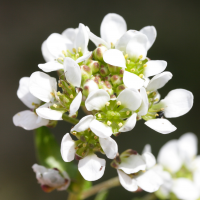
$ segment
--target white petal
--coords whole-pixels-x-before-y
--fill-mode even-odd
[[[126,51],[126,47],[128,43],[131,39],[133,37],[137,34],[138,34],[138,31],[134,30],[128,30],[127,32],[122,35],[120,39],[116,42],[115,47],[117,49],[125,53]]]
[[[99,141],[102,148],[106,155],[109,159],[113,159],[115,158],[117,153],[118,153],[118,146],[115,140],[114,140],[110,137],[106,137],[108,138],[99,138]]]
[[[94,181],[99,179],[103,176],[105,168],[106,161],[103,159],[99,158],[94,154],[90,155],[89,155],[79,161],[78,166],[78,168],[80,172],[84,179],[90,181]]]
[[[143,27],[140,31],[141,32],[147,36],[148,40],[147,46],[147,50],[149,50],[151,46],[152,46],[155,41],[157,34],[157,32],[154,26],[145,26],[147,27]]]
[[[148,110],[149,102],[148,101],[148,97],[146,91],[144,87],[141,87],[140,89],[140,93],[142,98],[142,102],[140,108],[139,107],[139,111],[138,114],[137,112],[138,116],[143,116],[147,114]]]
[[[192,162],[191,164],[192,166],[191,170],[194,171],[199,171],[200,173],[200,155],[196,156],[196,157]]]
[[[200,187],[200,171],[195,171],[193,174],[193,180],[195,184],[199,189]]]
[[[99,120],[94,119],[90,124],[90,128],[94,134],[101,138],[106,138],[111,136],[112,134],[112,128],[106,125],[101,122],[97,121]]]
[[[126,87],[130,88],[134,88],[139,89],[144,85],[144,80],[140,78],[140,77],[133,73],[127,72],[129,71],[124,71],[123,80],[124,83]]]
[[[84,131],[88,129],[90,124],[94,117],[92,116],[94,115],[88,115],[84,117],[79,121],[79,123],[74,126],[71,130],[71,132],[75,131],[80,132]]]
[[[126,174],[130,174],[139,172],[140,170],[144,170],[146,169],[146,165],[145,161],[141,155],[137,154],[138,155],[131,155],[128,157],[122,158],[122,162],[119,164],[118,169],[119,169],[123,170]]]
[[[116,49],[112,49],[105,51],[103,55],[103,58],[104,62],[105,62],[111,65],[120,67],[125,68],[126,68],[126,66],[125,61],[126,63],[124,56],[122,52]]]
[[[172,78],[172,74],[169,72],[164,72],[162,73],[157,75],[152,78],[149,83],[146,89],[146,90],[151,92],[152,91],[156,91],[156,90],[161,88]]]
[[[163,108],[165,109],[164,112],[165,117],[170,118],[178,117],[183,115],[187,113],[192,108],[193,104],[193,95],[190,91],[183,89],[177,89],[170,91],[166,97],[159,103],[164,104],[165,107]]]
[[[28,77],[24,77],[20,79],[19,83],[19,87],[17,91],[17,95],[20,100],[28,107],[31,108],[35,108],[35,105],[34,107],[33,103],[36,104],[40,104],[41,102],[41,101],[30,93],[29,88],[30,78]]]
[[[74,43],[76,36],[78,32],[78,28],[74,29],[75,28],[68,28],[62,32],[62,36],[63,36],[68,39],[73,43]]]
[[[54,61],[50,61],[44,64],[39,64],[38,67],[45,72],[49,72],[56,71],[60,69],[63,69],[63,65],[61,64],[57,61],[53,60]]]
[[[111,41],[114,45],[116,41],[126,32],[127,28],[127,26],[125,20],[120,15],[113,13],[108,13],[104,18],[101,24],[100,30],[101,36],[101,38],[105,40],[107,43],[111,43]]]
[[[30,76],[30,80],[29,89],[32,94],[39,99],[45,102],[50,102],[52,98],[53,97],[51,93],[55,91],[53,90],[57,91],[57,83],[55,78],[51,77],[48,75],[42,72],[37,71],[39,72],[35,72]]]
[[[149,192],[153,192],[157,191],[163,182],[160,176],[152,170],[147,170],[146,172],[142,173],[137,177],[135,178],[137,183],[139,187],[143,189],[145,191]]]
[[[151,149],[151,145],[150,144],[146,144],[143,149],[142,154],[146,153],[147,152],[152,152]]]
[[[119,132],[125,132],[130,131],[134,128],[136,124],[136,120],[137,114],[135,113],[133,113],[126,121],[124,125],[119,129]]]
[[[160,149],[158,156],[158,163],[162,165],[162,166],[168,170],[173,173],[177,172],[181,167],[183,163],[179,153],[178,150],[178,144],[177,140],[172,140],[168,142]]]
[[[53,104],[49,103],[45,103],[47,104],[44,104],[38,108],[37,107],[36,112],[40,117],[51,120],[62,120],[62,116],[64,112],[54,110],[50,109],[50,106]]]
[[[72,162],[70,161],[74,160],[76,150],[75,149],[75,143],[72,139],[69,133],[66,133],[63,137],[61,143],[61,155],[64,161],[67,162]]]
[[[55,58],[49,51],[47,47],[47,44],[46,39],[42,44],[41,48],[42,54],[44,58],[44,59],[46,62],[53,61]]]
[[[119,180],[122,186],[127,190],[132,192],[137,190],[138,188],[137,184],[135,180],[130,178],[129,176],[120,170],[117,170],[119,178]]]
[[[146,58],[147,52],[147,44],[148,40],[146,36],[146,35],[143,34],[139,32],[138,31],[136,35],[135,33],[135,36],[131,38],[131,39],[128,43],[126,47],[126,52],[128,55],[128,57],[135,61],[139,59],[139,56],[142,56],[142,60],[144,60]]]
[[[80,46],[82,53],[83,51],[83,55],[87,50],[88,42],[89,42],[89,38],[87,30],[85,26],[86,25],[84,25],[81,23],[80,22],[77,35],[75,41],[75,47],[77,50]]]
[[[128,88],[124,90],[118,95],[117,100],[118,101],[120,101],[122,106],[129,109],[133,111],[137,110],[141,104],[142,101],[140,93],[135,89],[128,89]]]
[[[69,111],[69,115],[70,117],[74,115],[75,115],[75,114],[78,110],[80,107],[82,99],[82,92],[79,92],[77,96],[75,98],[70,105]]]
[[[88,59],[89,59],[92,54],[92,52],[89,52],[80,57],[76,60],[76,63],[79,63],[84,61]]]
[[[145,77],[149,77],[160,73],[164,71],[167,66],[167,62],[162,60],[151,60],[146,63],[147,65],[147,67],[145,67],[144,74]]]
[[[179,178],[175,180],[174,180],[172,188],[172,192],[176,195],[178,199],[187,200],[195,200],[199,198],[199,194],[200,196],[199,190],[194,184],[191,180],[184,178]]]
[[[146,152],[142,154],[142,156],[145,161],[147,169],[149,169],[155,165],[156,164],[156,160],[154,156],[151,152]]]
[[[180,154],[180,155],[185,162],[186,166],[187,164],[187,163],[191,162],[197,154],[198,148],[198,140],[195,134],[191,133],[187,133],[183,135],[179,138],[178,142],[178,146]]]
[[[146,125],[152,129],[158,132],[163,134],[167,134],[172,132],[176,130],[177,128],[166,119],[151,119],[153,120],[149,120],[145,122]]]
[[[29,110],[25,110],[25,111],[20,112],[13,116],[13,122],[15,126],[19,126],[27,130],[33,130],[42,126],[46,126],[49,122],[50,121],[46,119],[42,119],[35,114],[35,113]],[[39,118],[39,121],[38,119]]]
[[[97,110],[101,110],[101,108],[105,106],[106,102],[108,102],[110,100],[110,96],[109,95],[105,90],[101,89],[93,91],[88,95],[88,97],[85,102],[85,105],[88,111]]]
[[[57,33],[54,33],[52,34],[47,38],[46,43],[48,51],[56,58],[61,57],[59,56],[63,56],[62,52],[63,50],[65,51],[69,48],[66,46],[71,45],[72,45],[72,42],[68,39]]]
[[[65,76],[68,82],[74,86],[79,87],[80,87],[81,81],[81,71],[79,66],[72,58],[66,57],[64,61],[64,66],[63,66],[64,68]]]
[[[150,81],[151,80],[147,77],[143,77],[144,79],[144,83],[143,87],[145,87],[145,89],[148,85]]]
[[[110,45],[111,46],[109,42],[109,44],[101,38],[97,36],[91,32],[87,33],[89,34],[89,39],[97,46],[99,46],[101,44],[105,46],[109,49],[110,49]]]

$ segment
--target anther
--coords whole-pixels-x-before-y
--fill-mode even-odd
[[[52,105],[54,106],[52,107],[57,108],[57,105],[55,104]]]
[[[157,97],[156,99],[154,99],[155,102],[159,100]]]
[[[98,114],[98,117],[101,118],[101,114]]]
[[[142,63],[142,61],[139,61],[140,66]]]
[[[141,55],[140,54],[139,59],[142,59],[143,57],[143,55]]]
[[[78,47],[78,51],[80,54],[81,50],[81,47]]]
[[[76,53],[76,49],[74,48],[71,50],[75,53]]]
[[[57,95],[61,95],[60,90],[59,92],[58,90]]]
[[[74,98],[72,93],[70,96],[71,100],[72,99]]]
[[[155,114],[155,117],[159,116],[159,114]]]
[[[154,96],[158,93],[155,92],[153,92],[153,96]]]
[[[109,127],[112,123],[113,122],[107,121],[107,124]]]
[[[74,131],[73,130],[72,134],[75,135],[78,133]]]
[[[53,92],[49,93],[53,96],[55,96],[55,94]]]
[[[113,116],[115,116],[115,113],[113,112],[110,114]]]
[[[130,60],[127,60],[127,64],[131,63],[130,62]]]
[[[145,92],[147,93],[148,96],[150,92],[149,91]]]
[[[164,108],[159,109],[162,111],[164,111]]]
[[[127,53],[124,57],[126,60],[128,58],[128,54]]]
[[[147,64],[144,64],[143,66],[144,68],[147,67]]]
[[[88,129],[89,133],[91,130],[89,127]]]
[[[129,115],[130,113],[130,111],[128,111],[127,110],[126,115]]]
[[[145,75],[141,74],[139,76],[140,78],[144,78],[142,77]]]
[[[94,139],[98,139],[98,137],[96,136],[94,136]]]
[[[123,125],[121,122],[117,125],[120,127],[124,126]]]
[[[78,52],[76,55],[77,59],[79,56]]]
[[[135,72],[135,69],[133,68],[132,67],[131,72]]]
[[[121,105],[121,101],[117,101],[117,105],[120,106]]]
[[[110,102],[106,102],[106,104],[104,105],[109,106],[110,104]]]
[[[63,55],[66,57],[67,57],[66,51],[62,50]]]
[[[88,145],[85,143],[84,142],[83,147],[86,147]]]

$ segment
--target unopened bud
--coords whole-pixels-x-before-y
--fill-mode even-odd
[[[83,65],[80,67],[81,71],[82,79],[82,83],[86,82],[85,81],[91,77],[92,73],[92,72],[91,68],[86,65]]]
[[[109,73],[108,67],[105,65],[101,65],[100,68],[100,75],[104,77],[108,75]]]
[[[111,81],[114,87],[115,87],[123,83],[123,78],[118,75],[114,75],[111,77]]]
[[[92,74],[96,74],[95,73],[99,72],[100,68],[100,63],[98,61],[94,61],[92,59],[88,65],[91,69],[92,70]]]
[[[106,50],[107,52],[107,48],[104,46],[102,45],[98,47],[94,50],[93,55],[94,59],[102,62],[103,60],[103,55]]]
[[[97,83],[98,82],[93,81],[95,80],[88,79],[85,83],[83,87],[83,95],[87,97],[89,94],[91,92],[99,89],[99,87]]]
[[[108,92],[109,95],[112,95],[114,92],[112,88],[112,86],[110,82],[108,81],[101,81],[100,84],[100,89],[103,89]]]
[[[108,68],[111,74],[120,74],[120,70],[123,68],[115,66],[111,65],[108,64]]]
[[[117,97],[121,92],[122,91],[126,88],[124,84],[117,86],[116,91]]]

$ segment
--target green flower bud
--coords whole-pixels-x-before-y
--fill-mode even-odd
[[[100,84],[100,89],[103,89],[108,92],[109,95],[112,95],[114,92],[112,88],[112,86],[110,82],[108,81],[101,81]]]
[[[111,77],[111,81],[114,87],[115,87],[123,83],[123,78],[118,75],[114,75]]]
[[[108,75],[109,73],[108,67],[105,65],[101,64],[100,69],[100,75],[104,77]]]
[[[91,68],[86,65],[81,65],[83,66],[80,66],[82,77],[82,84],[88,79],[91,77],[92,73],[92,72]]]
[[[108,64],[108,68],[111,74],[120,74],[120,70],[123,68],[115,66],[111,65]]]
[[[103,55],[106,50],[107,52],[107,48],[105,46],[101,45],[99,45],[93,52],[93,56],[95,60],[97,60],[101,62],[103,61]]]
[[[116,91],[117,97],[121,92],[122,91],[126,88],[124,84],[119,85],[116,89]]]
[[[109,75],[105,77],[105,80],[111,82],[111,77],[113,76]]]
[[[92,70],[92,74],[94,74],[98,72],[99,72],[100,68],[100,63],[98,61],[90,60],[89,64],[88,65],[91,69]]]
[[[99,89],[99,84],[98,79],[97,81],[94,77],[94,79],[88,79],[85,83],[83,87],[83,94],[86,98],[89,94],[89,93],[95,90]]]

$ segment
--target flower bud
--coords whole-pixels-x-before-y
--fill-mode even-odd
[[[99,89],[98,83],[99,83],[97,79],[96,80],[95,82],[95,77],[94,80],[90,79],[88,79],[85,83],[83,87],[83,95],[87,97],[89,94],[89,93],[98,89]]]
[[[92,70],[92,74],[94,74],[98,72],[99,72],[100,68],[100,63],[98,61],[90,60],[90,63],[88,65],[91,69]]]
[[[112,86],[109,81],[101,81],[100,85],[100,89],[103,89],[108,92],[109,95],[112,95],[114,92],[112,88]]]
[[[115,87],[123,83],[123,78],[118,75],[114,75],[111,77],[111,81],[114,87]]]
[[[108,70],[107,66],[106,66],[102,64],[100,67],[100,75],[104,77],[108,75],[109,74],[109,70]]]
[[[115,66],[111,65],[108,64],[108,68],[111,74],[120,74],[120,70],[123,68]]]
[[[111,77],[113,76],[109,75],[105,77],[105,80],[111,82]]]
[[[116,91],[117,97],[121,92],[122,91],[125,89],[125,86],[126,85],[123,84],[119,85],[116,89]]]
[[[91,68],[86,65],[83,65],[79,68],[81,69],[82,79],[82,83],[83,83],[88,79],[91,77],[92,73],[92,72]]]
[[[99,45],[93,52],[93,56],[95,60],[97,60],[101,62],[103,61],[103,55],[106,50],[107,52],[107,48],[105,46],[101,45]]]

